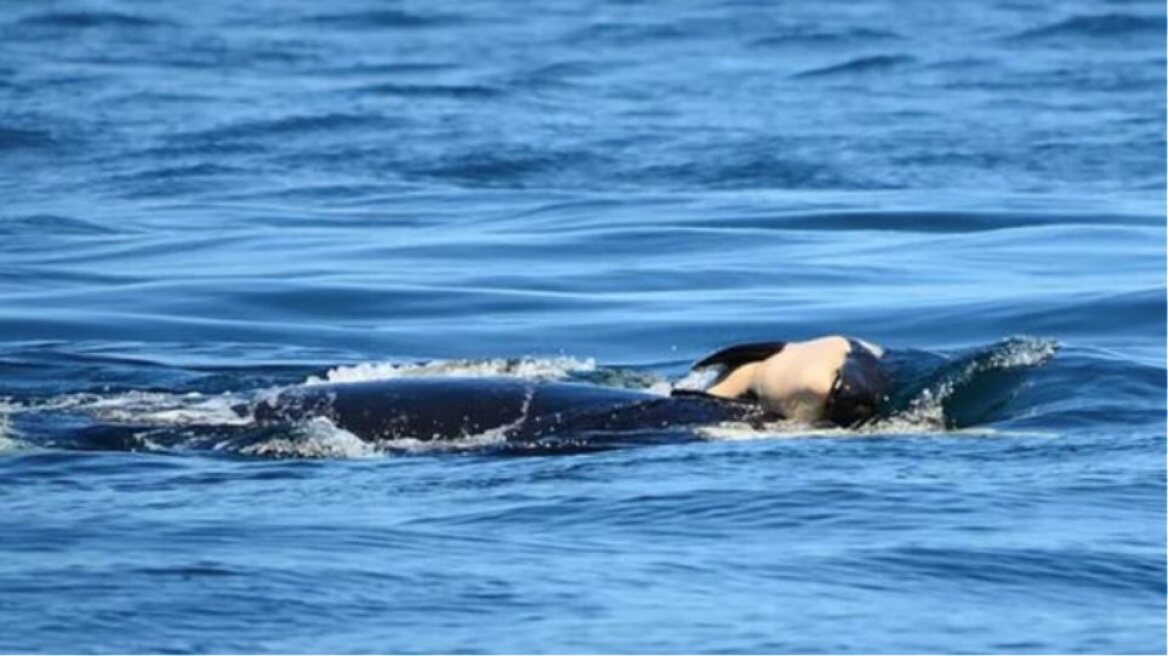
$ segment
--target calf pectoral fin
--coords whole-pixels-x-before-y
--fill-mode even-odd
[[[700,360],[693,365],[693,369],[717,365],[724,366],[731,371],[747,364],[764,360],[781,351],[785,346],[786,342],[758,342],[735,345],[718,351]]]

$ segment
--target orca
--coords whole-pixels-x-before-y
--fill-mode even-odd
[[[781,418],[853,428],[875,417],[885,399],[888,380],[880,364],[882,351],[866,342],[835,336],[800,342],[758,342],[730,346],[698,360],[692,368],[720,367],[721,371],[713,384],[704,390],[676,390],[668,397],[643,391],[578,382],[546,381],[496,377],[407,377],[373,381],[295,386],[255,405],[254,419],[265,427],[321,417],[366,441],[405,439],[432,440],[465,438],[494,431],[508,441],[541,441],[565,435],[597,435],[684,428],[727,422],[743,422],[756,425]]]

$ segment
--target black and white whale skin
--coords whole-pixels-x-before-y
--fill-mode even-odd
[[[714,424],[730,421],[757,425],[771,419],[786,418],[850,427],[872,418],[884,391],[884,377],[879,361],[882,351],[867,344],[837,335],[803,342],[760,342],[727,347],[695,363],[694,368],[721,367],[721,375],[707,391],[676,391],[668,398],[640,391],[589,384],[504,378],[398,378],[368,382],[297,386],[255,406],[253,416],[262,427],[322,418],[366,441],[455,439],[492,433],[511,442],[600,437]]]
[[[581,437],[696,426],[728,421],[757,423],[772,418],[756,404],[716,398],[698,393],[665,397],[641,391],[588,384],[503,378],[403,378],[363,382],[300,386],[282,391],[276,398],[257,403],[253,415],[259,424],[272,426],[322,418],[366,441],[455,439],[497,431],[508,441],[532,442],[561,437]]]

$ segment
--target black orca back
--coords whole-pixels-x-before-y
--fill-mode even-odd
[[[591,441],[603,440],[602,434],[661,429],[719,422],[752,420],[762,413],[758,407],[709,397],[662,397],[642,391],[579,383],[491,378],[404,378],[389,380],[295,387],[256,405],[254,417],[262,425],[270,426],[322,417],[367,441],[413,438],[423,440],[460,438],[498,429],[509,440],[540,441],[561,436],[588,435]]]

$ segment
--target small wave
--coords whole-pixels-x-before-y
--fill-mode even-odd
[[[876,211],[816,212],[771,216],[720,219],[716,225],[723,227],[790,230],[867,231],[890,231],[928,233],[971,233],[1045,226],[1054,226],[1071,222],[1094,225],[1139,225],[1147,222],[1144,218],[1113,213],[1095,213],[1078,215],[1031,213],[904,210],[881,210]]]
[[[0,151],[10,150],[27,149],[47,148],[55,145],[55,139],[49,131],[32,129],[0,127]]]
[[[18,21],[20,25],[65,28],[88,28],[101,27],[138,28],[171,25],[169,21],[132,14],[104,11],[51,11],[25,17]]]
[[[864,439],[894,436],[904,436],[943,435],[947,437],[987,438],[992,437],[1053,437],[1058,433],[1026,430],[1004,430],[988,427],[945,429],[931,423],[908,420],[891,419],[856,429],[847,429],[836,427],[819,427],[801,422],[783,421],[769,422],[759,426],[736,422],[726,422],[710,426],[699,427],[696,432],[703,438],[714,441],[741,441],[818,438],[833,439]]]
[[[221,192],[225,187],[223,183],[238,176],[248,174],[252,169],[204,162],[195,164],[143,169],[131,173],[115,175],[103,181],[109,192],[123,198],[171,198],[185,194],[195,194],[207,192]]]
[[[626,178],[637,180],[657,179],[674,184],[681,183],[688,187],[699,186],[721,190],[762,188],[775,189],[871,189],[887,186],[878,180],[862,176],[854,171],[834,166],[829,162],[808,159],[791,152],[787,144],[779,143],[757,142],[752,144],[735,144],[719,151],[703,145],[701,154],[684,152],[683,164],[654,164],[630,171]]]
[[[504,95],[504,91],[497,87],[485,85],[461,84],[408,84],[386,83],[356,87],[353,91],[361,95],[394,96],[413,98],[423,97],[479,100],[495,98]]]
[[[521,187],[530,185],[551,175],[563,175],[565,162],[583,163],[595,158],[588,152],[573,153],[544,151],[534,148],[502,146],[495,148],[456,153],[413,168],[410,172],[412,176],[442,180],[458,184],[480,185],[494,187]]]
[[[43,237],[48,235],[61,236],[89,236],[112,235],[118,234],[117,230],[94,221],[52,214],[34,214],[9,218],[0,223],[0,234],[8,237],[19,236],[32,236]]]
[[[597,22],[584,27],[567,37],[568,42],[583,45],[639,45],[647,43],[695,38],[701,35],[701,31],[690,31],[676,25],[660,23]]]
[[[401,61],[397,62],[371,63],[360,63],[331,66],[318,72],[331,78],[342,77],[359,77],[413,75],[428,75],[460,68],[459,64],[443,61]]]
[[[1047,26],[1022,31],[1012,38],[1019,40],[1042,40],[1054,38],[1077,37],[1106,38],[1145,35],[1163,35],[1165,28],[1165,17],[1156,17],[1113,13],[1109,14],[1076,16]]]
[[[527,73],[523,78],[528,81],[547,80],[563,81],[570,79],[584,78],[596,76],[615,66],[613,63],[602,64],[597,62],[581,60],[569,60],[544,64]]]
[[[1165,568],[1162,559],[1146,559],[1109,552],[1095,552],[1080,548],[1055,551],[1030,548],[940,548],[913,546],[871,552],[858,560],[867,571],[875,563],[879,563],[885,575],[893,575],[904,581],[924,580],[965,581],[983,584],[1013,585],[1026,590],[1041,589],[1050,592],[1046,585],[1065,586],[1072,590],[1077,599],[1087,588],[1163,600]]]
[[[398,124],[387,117],[375,114],[326,113],[324,114],[281,117],[276,119],[238,122],[197,132],[191,132],[179,136],[177,140],[181,142],[199,142],[238,139],[253,137],[296,135],[334,132],[349,130],[374,129],[381,127],[392,127]]]
[[[306,19],[307,23],[325,25],[358,30],[362,29],[366,30],[390,28],[418,28],[437,27],[460,24],[463,20],[460,16],[449,14],[426,14],[384,9],[312,16]]]
[[[251,423],[250,415],[240,412],[248,400],[241,396],[230,394],[210,396],[198,392],[178,393],[143,391],[129,391],[110,395],[90,393],[67,394],[40,401],[11,406],[11,412],[34,412],[67,411],[82,412],[99,420],[117,423],[134,424],[144,423],[167,426],[208,425],[246,425]]]
[[[1110,330],[1120,331],[1130,326],[1139,325],[1163,334],[1165,329],[1165,310],[1164,287],[1160,286],[1131,290],[1122,289],[1109,293],[1079,293],[1069,302],[1064,301],[1043,306],[1031,306],[1016,310],[1012,320],[1034,332],[1068,333],[1101,335]]]
[[[864,28],[853,28],[835,31],[825,31],[816,29],[804,30],[796,30],[786,34],[781,34],[758,38],[750,42],[750,46],[765,48],[816,45],[854,44],[860,42],[867,42],[901,40],[903,36],[897,33],[887,30]]]
[[[525,71],[515,73],[507,78],[507,87],[518,90],[529,91],[555,89],[568,89],[590,82],[608,72],[622,68],[627,65],[621,61],[599,62],[580,60],[566,60],[540,65]]]
[[[915,62],[916,58],[906,55],[878,55],[852,59],[839,64],[806,70],[793,75],[794,78],[814,78],[857,75],[875,72],[881,72],[901,67]]]
[[[1015,337],[968,357],[959,359],[949,366],[941,368],[939,374],[911,397],[905,406],[866,428],[870,432],[904,432],[918,430],[941,430],[964,427],[990,419],[986,415],[997,409],[1011,398],[1016,389],[1015,385],[990,379],[993,374],[1042,366],[1051,360],[1060,348],[1055,340],[1024,337]]]
[[[165,166],[145,169],[130,173],[113,176],[108,180],[113,183],[129,183],[167,181],[200,178],[232,176],[247,172],[246,168],[203,162],[189,165]]]
[[[416,363],[364,363],[333,368],[326,372],[323,378],[312,376],[305,381],[305,385],[314,385],[381,380],[416,377],[512,377],[530,379],[563,379],[579,373],[596,371],[596,362],[593,358],[579,359],[567,356],[551,358],[506,358],[478,360],[457,360]]]

